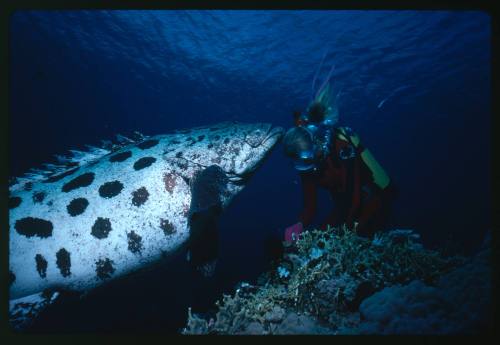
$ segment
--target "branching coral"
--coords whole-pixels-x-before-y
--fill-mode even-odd
[[[286,322],[284,315],[291,313],[308,316],[307,323],[316,322],[318,329],[324,332],[341,329],[346,318],[356,319],[353,314],[363,299],[386,286],[397,284],[404,284],[417,279],[433,285],[437,278],[463,262],[463,258],[458,257],[444,258],[436,252],[424,249],[420,244],[418,235],[408,230],[395,230],[377,235],[373,241],[359,236],[353,231],[344,226],[339,228],[330,228],[325,231],[315,230],[304,232],[294,247],[286,249],[284,257],[276,268],[266,273],[261,277],[259,286],[248,285],[237,290],[234,296],[224,295],[221,303],[216,303],[219,309],[215,320],[207,321],[194,317],[189,313],[188,325],[182,333],[189,334],[211,333],[226,334],[249,333],[272,334],[287,328],[278,324]]]

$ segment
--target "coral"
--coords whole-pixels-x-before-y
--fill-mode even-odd
[[[359,332],[360,314],[357,307],[372,294],[388,286],[395,285],[395,289],[414,280],[420,280],[429,284],[436,284],[440,276],[463,263],[464,259],[460,257],[442,257],[436,252],[424,249],[419,242],[419,236],[410,230],[396,230],[378,234],[373,241],[357,235],[355,231],[344,226],[337,228],[329,228],[325,231],[315,230],[305,231],[295,245],[285,248],[285,253],[281,261],[271,270],[265,273],[258,279],[259,285],[241,284],[233,296],[224,295],[222,301],[217,303],[218,311],[213,322],[198,319],[189,313],[188,322],[183,334],[204,334],[208,333],[227,334],[350,334]],[[365,304],[363,318],[367,317]]]
[[[319,314],[323,315],[327,315],[335,311],[344,311],[348,305],[354,301],[358,288],[359,282],[354,279],[349,275],[344,273],[342,275],[319,281],[315,286],[316,294],[316,303],[318,304]]]
[[[257,335],[266,334],[266,333],[263,327],[260,323],[254,321],[249,324],[248,325],[245,329],[244,331],[236,333],[237,334],[253,335]]]
[[[477,255],[471,262],[441,277],[435,286],[428,286],[418,279],[405,286],[397,285],[388,287],[368,298],[359,306],[362,320],[359,327],[360,333],[393,334],[441,334],[474,333],[487,330],[490,322],[488,310],[491,299],[491,290],[489,258],[489,251],[487,250]]]
[[[269,322],[273,322],[276,323],[282,321],[284,318],[286,313],[284,309],[278,306],[275,306],[274,308],[267,312],[264,316],[265,321]]]
[[[280,266],[279,268],[278,266],[278,273],[280,278],[287,278],[289,275],[289,271],[285,268]]]
[[[289,313],[283,321],[277,325],[272,334],[334,334],[333,330],[326,327],[321,326],[315,319],[309,316],[305,315],[299,315],[295,313]]]
[[[360,306],[361,317],[363,321],[359,327],[361,333],[373,333],[377,334],[392,333],[434,333],[443,326],[440,322],[442,317],[430,311],[438,306],[444,309],[450,309],[452,306],[447,305],[445,300],[441,299],[435,288],[425,285],[421,280],[416,280],[405,286],[397,285],[386,288],[365,300]]]

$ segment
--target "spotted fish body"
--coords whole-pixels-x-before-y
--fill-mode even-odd
[[[68,170],[15,185],[10,189],[9,246],[10,294],[11,301],[48,290],[65,289],[79,291],[89,290],[109,281],[153,264],[181,249],[189,238],[188,216],[191,199],[189,182],[194,173],[213,165],[218,165],[226,173],[228,182],[221,199],[224,209],[236,194],[244,188],[245,183],[282,135],[282,129],[266,124],[221,123],[210,127],[199,127],[170,134],[147,137],[139,141],[123,145],[111,152],[105,150],[98,156]]]

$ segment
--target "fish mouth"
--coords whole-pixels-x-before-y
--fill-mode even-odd
[[[254,174],[262,165],[266,161],[275,145],[277,144],[282,137],[284,133],[284,129],[281,127],[272,127],[270,126],[268,131],[265,136],[256,147],[265,146],[265,151],[261,158],[253,167],[249,169],[242,173],[227,173],[228,178],[230,182],[236,185],[244,185]]]
[[[279,127],[275,127],[271,128],[270,129],[267,134],[267,135],[262,142],[262,145],[266,144],[270,139],[275,139],[275,140],[271,145],[270,149],[280,140],[284,133],[284,129],[283,128],[278,126]]]

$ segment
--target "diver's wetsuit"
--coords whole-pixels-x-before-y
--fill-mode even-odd
[[[340,159],[340,151],[349,147],[349,143],[333,135],[330,153],[324,160],[318,170],[313,172],[305,172],[300,174],[303,188],[303,196],[304,208],[299,218],[305,228],[312,223],[316,210],[317,188],[321,187],[327,189],[335,202],[335,206],[321,226],[325,229],[327,225],[336,226],[345,223],[352,228],[354,221],[358,222],[357,233],[363,236],[370,236],[377,230],[384,226],[388,219],[391,201],[396,195],[396,190],[392,182],[383,189],[376,185],[371,171],[360,156],[363,148],[360,144],[354,157],[346,159]]]

